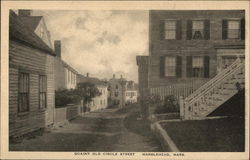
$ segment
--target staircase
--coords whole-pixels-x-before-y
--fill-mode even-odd
[[[180,100],[181,114],[181,118],[185,120],[192,119],[202,119],[209,115],[212,112],[217,108],[236,94],[241,87],[241,89],[245,88],[245,73],[244,75],[245,69],[244,60],[242,60],[238,59],[225,69],[219,73],[213,78],[203,85],[190,95],[184,99]]]

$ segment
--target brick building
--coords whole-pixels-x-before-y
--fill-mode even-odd
[[[53,124],[54,120],[54,71],[54,60],[55,54],[48,44],[42,39],[29,27],[27,23],[23,23],[23,19],[11,10],[10,9],[9,22],[9,136],[18,136],[47,126]],[[28,19],[27,15],[26,19]]]
[[[56,90],[61,89],[75,89],[77,84],[77,76],[78,72],[72,67],[65,62],[61,57],[61,41],[57,40],[54,43],[54,47],[56,55],[57,55],[55,59],[55,79],[56,83],[55,84],[55,88]]]

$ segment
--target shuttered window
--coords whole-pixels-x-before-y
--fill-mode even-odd
[[[25,112],[29,111],[29,74],[25,73],[19,73],[19,84],[18,82],[19,87],[18,92],[19,90],[18,97],[18,112]]]
[[[202,77],[206,78],[209,78],[209,58],[210,60],[209,56],[188,56],[187,59],[187,70],[186,74],[187,72],[187,77],[191,77],[204,78]]]
[[[47,104],[46,106],[47,100],[46,100],[47,98],[46,94],[47,92],[47,80],[46,76],[42,75],[40,75],[39,78],[39,109],[43,109],[46,108]]]
[[[240,39],[244,40],[245,38],[245,20],[243,19],[239,20],[223,20],[222,23],[222,39]]]
[[[187,23],[187,40],[196,39],[203,39],[207,40],[210,39],[210,21],[208,20],[188,20]]]
[[[168,40],[172,39],[181,40],[182,36],[181,21],[179,20],[161,20],[160,23],[159,28],[160,26],[159,31],[159,35],[161,36],[159,36],[161,40],[167,39]]]
[[[180,56],[161,56],[160,59],[160,77],[182,77],[182,57]]]

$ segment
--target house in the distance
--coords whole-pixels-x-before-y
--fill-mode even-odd
[[[132,104],[137,103],[138,93],[137,88],[137,84],[135,82],[131,81],[127,81],[125,88],[125,104]]]
[[[126,104],[137,103],[138,94],[137,91],[137,83],[136,85],[133,81],[129,81],[122,77],[122,74],[120,78],[116,78],[115,75],[115,73],[111,79],[110,79],[108,83],[109,85],[108,89],[109,91],[109,96],[108,100],[109,106],[114,107],[124,107]]]
[[[192,119],[204,117],[208,115],[217,108],[237,93],[237,89],[236,84],[244,89],[244,74],[245,40],[245,12],[242,10],[207,10],[185,11],[170,11],[153,10],[149,12],[149,55],[147,58],[140,56],[137,57],[137,63],[139,67],[139,81],[140,89],[147,86],[151,94],[158,94],[163,100],[166,95],[174,95],[178,100],[181,97],[185,98],[185,101],[181,101],[181,116],[185,119]],[[142,77],[147,77],[147,80],[142,80]]]
[[[79,74],[78,73],[77,79],[77,83],[80,83],[89,82],[95,85],[95,86],[99,91],[101,93],[100,95],[93,98],[92,100],[93,101],[88,104],[87,109],[84,109],[81,111],[85,112],[94,111],[107,108],[108,104],[108,86],[106,82],[102,81],[97,78],[91,77],[89,77],[89,73],[88,72],[86,76]]]
[[[57,40],[54,43],[54,47],[56,55],[55,62],[55,79],[56,83],[55,84],[55,88],[56,90],[63,89],[75,89],[77,84],[77,76],[78,72],[72,67],[63,60],[62,61],[61,54],[61,41]]]
[[[127,82],[125,78],[122,77],[122,74],[120,78],[116,78],[114,74],[112,78],[109,80],[108,85],[109,95],[108,102],[109,106],[114,107],[114,106],[119,107],[123,107],[125,104],[125,92],[126,82]]]
[[[23,18],[25,12],[20,11],[18,16],[14,11],[10,10],[9,17],[9,136],[20,136],[29,132],[54,124],[54,108],[55,104],[54,87],[54,62],[55,54],[51,47],[42,39],[37,35],[30,24],[37,24],[36,17],[34,20],[29,14],[25,14],[25,21]],[[43,20],[42,24],[45,25]],[[29,21],[29,23],[25,22]]]

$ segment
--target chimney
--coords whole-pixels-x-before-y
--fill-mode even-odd
[[[55,40],[54,43],[54,49],[57,57],[58,56],[60,59],[61,57],[61,41],[59,40]]]
[[[20,9],[18,11],[18,15],[21,16],[27,17],[32,15],[32,10]]]
[[[113,74],[113,78],[115,79],[115,74]]]
[[[86,76],[89,77],[89,73],[87,73]]]

